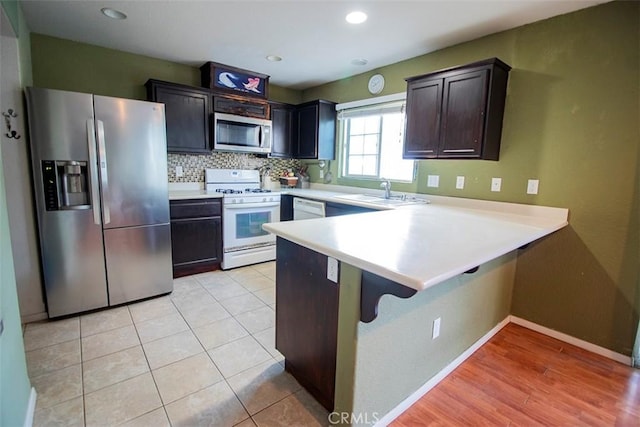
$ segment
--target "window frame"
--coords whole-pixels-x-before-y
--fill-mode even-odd
[[[363,112],[359,115],[365,116],[368,110],[375,112],[377,106],[380,111],[379,116],[382,117],[385,105],[389,108],[394,108],[394,104],[401,102],[403,103],[399,110],[404,113],[406,102],[406,92],[401,93],[355,101],[336,105],[339,122],[338,130],[339,158],[339,177],[345,179],[367,181],[379,181],[384,179],[388,179],[392,182],[408,184],[415,183],[417,175],[418,163],[414,160],[410,159],[413,163],[412,171],[410,180],[383,177],[380,171],[382,160],[382,138],[383,120],[380,120],[378,136],[376,170],[377,168],[377,176],[369,175],[348,175],[347,170],[349,157],[348,154],[348,135],[350,124],[350,119],[354,117],[358,117],[358,112]],[[406,112],[402,123],[403,131],[402,139],[404,144],[404,128],[406,121]],[[355,112],[351,118],[349,112]],[[341,117],[346,113],[348,117]]]

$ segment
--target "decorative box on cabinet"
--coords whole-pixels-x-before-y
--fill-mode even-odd
[[[406,79],[407,83],[407,116],[403,157],[415,159],[444,158],[457,158],[498,160],[508,77],[511,67],[498,59],[494,58]]]
[[[167,151],[179,153],[211,153],[209,122],[210,106],[210,92],[205,89],[201,90],[189,86],[150,79],[146,84],[148,100],[165,104],[165,109],[167,136]]]
[[[170,213],[172,248],[173,270],[174,277],[182,276],[217,269],[222,259],[222,236],[221,199],[217,198],[197,199],[170,200]]]

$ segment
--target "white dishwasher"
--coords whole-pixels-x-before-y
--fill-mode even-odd
[[[294,197],[293,200],[293,220],[299,220],[308,219],[325,217],[325,203],[323,202],[312,200]]]

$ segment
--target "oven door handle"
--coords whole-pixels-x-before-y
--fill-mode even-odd
[[[254,203],[231,204],[224,205],[224,209],[231,209],[236,210],[250,208],[258,208],[277,207],[281,206],[279,202],[271,202],[267,203],[263,202],[258,202]]]

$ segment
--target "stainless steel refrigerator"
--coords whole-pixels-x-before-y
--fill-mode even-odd
[[[45,291],[49,317],[56,317],[123,303],[169,292],[173,290],[168,192],[165,115],[163,104],[40,88],[26,88],[31,146],[31,153]]]

